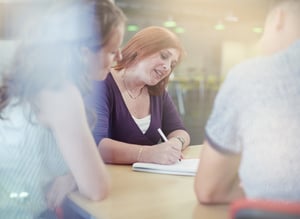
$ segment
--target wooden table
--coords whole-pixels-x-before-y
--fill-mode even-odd
[[[86,199],[78,193],[72,193],[69,198],[85,212],[88,218],[115,219],[190,219],[194,218],[203,219],[228,219],[228,205],[216,205],[212,206],[202,205],[197,202],[194,190],[194,177],[188,176],[181,176],[158,174],[152,173],[136,172],[131,170],[131,165],[107,165],[112,179],[112,189],[108,198],[100,202],[93,202]],[[184,152],[185,158],[198,158],[202,146],[190,146]]]

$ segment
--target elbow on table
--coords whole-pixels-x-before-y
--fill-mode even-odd
[[[96,189],[88,193],[85,193],[85,195],[89,200],[94,201],[101,201],[107,198],[110,192],[110,186],[106,186],[104,189],[102,185],[102,188]]]
[[[216,201],[213,196],[209,194],[204,192],[201,192],[196,194],[197,196],[198,202],[202,204],[208,205],[211,204],[215,204],[216,202]]]
[[[195,186],[195,191],[197,199],[199,203],[207,205],[212,204],[218,204],[223,203],[223,201],[221,197],[215,190],[211,189],[204,189],[199,187],[201,186]]]
[[[92,201],[98,202],[103,200],[106,199],[109,193],[108,191],[104,191],[106,192],[96,193],[90,194],[88,198]]]
[[[87,198],[92,201],[101,201],[108,197],[109,194],[111,189],[111,184],[110,180],[107,179],[107,180],[99,182],[94,185],[92,185],[84,191],[81,190],[80,193],[82,193]]]

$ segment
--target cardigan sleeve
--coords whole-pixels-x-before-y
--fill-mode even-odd
[[[176,130],[186,130],[184,126],[181,118],[174,103],[171,98],[167,91],[165,91],[163,95],[163,100],[162,119],[162,126],[163,130],[165,133],[167,135]]]
[[[108,93],[107,88],[107,86],[104,81],[102,81],[97,83],[96,87],[94,87],[95,98],[94,99],[94,108],[96,115],[96,122],[94,127],[92,131],[96,144],[98,145],[100,141],[104,138],[109,137],[109,120],[110,116],[109,103],[109,99],[107,93]]]

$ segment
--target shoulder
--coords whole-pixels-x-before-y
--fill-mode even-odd
[[[82,97],[80,92],[77,87],[73,84],[66,82],[60,87],[56,89],[47,89],[42,91],[38,96],[37,105],[38,103],[38,115],[41,121],[48,124],[54,121],[61,119],[65,119],[74,116],[74,117],[78,116],[84,112],[84,105]]]
[[[103,81],[104,84],[108,85],[112,84],[116,84],[115,80],[111,72],[109,72],[107,76]]]
[[[94,102],[95,98],[97,102],[98,99],[99,100],[103,101],[103,99],[108,99],[112,98],[113,94],[114,94],[117,87],[116,83],[111,73],[108,73],[107,77],[103,80],[94,80],[92,83],[91,99],[92,97]]]
[[[233,79],[239,79],[243,78],[244,79],[249,79],[256,76],[257,73],[268,66],[269,60],[267,57],[256,57],[258,58],[253,58],[242,62],[236,65],[230,70],[228,74],[228,78]]]
[[[82,100],[82,98],[79,90],[74,84],[67,82],[61,86],[57,88],[50,89],[46,89],[41,92],[38,97],[39,102],[42,106],[51,104],[55,104],[64,103],[61,107],[67,104],[67,103],[76,104],[76,102]]]
[[[92,84],[92,92],[93,96],[97,97],[98,96],[102,94],[107,92],[107,90],[109,87],[109,86],[106,81],[93,81]]]
[[[170,98],[170,96],[167,90],[165,88],[160,95],[158,95],[154,96],[158,99],[165,100],[166,98]]]
[[[114,78],[114,77],[110,71],[107,76],[103,81],[99,82],[100,85],[98,86],[101,86],[102,91],[105,90],[106,92],[113,93],[118,89],[118,86]]]
[[[232,68],[231,68],[226,77],[222,85],[220,90],[226,90],[233,95],[232,90],[237,91],[243,91],[247,93],[257,87],[265,86],[264,85],[265,82],[270,80],[275,67],[272,63],[275,61],[270,57],[257,57],[245,61],[241,63],[236,65]]]

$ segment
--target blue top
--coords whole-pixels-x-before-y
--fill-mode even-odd
[[[29,219],[36,218],[43,211],[47,209],[45,198],[46,192],[53,179],[68,172],[68,168],[57,146],[54,138],[51,132],[46,128],[38,123],[32,112],[28,106],[15,106],[9,105],[5,110],[3,114],[6,119],[0,121],[0,213],[0,218],[11,219]]]
[[[96,109],[97,119],[96,125],[93,130],[93,134],[97,144],[104,138],[110,138],[118,141],[135,144],[146,145],[153,145],[159,143],[161,138],[157,130],[159,127],[167,135],[173,131],[181,129],[185,130],[182,122],[174,104],[171,98],[165,90],[161,96],[150,96],[150,109],[151,119],[150,126],[144,135],[132,117],[124,101],[120,91],[110,72],[104,81],[94,81],[93,96],[89,97],[88,104],[93,104],[94,109]]]
[[[217,95],[212,113],[206,125],[206,136],[211,145],[218,150],[225,153],[243,153],[239,172],[243,187],[248,197],[253,198],[266,198],[288,200],[296,200],[300,201],[300,133],[300,66],[299,62],[300,52],[300,40],[286,50],[267,57],[256,58],[239,65],[232,69]]]

